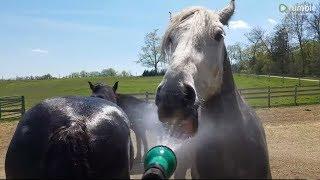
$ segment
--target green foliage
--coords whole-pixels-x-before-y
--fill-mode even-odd
[[[151,71],[147,70],[144,70],[144,73],[143,71],[142,76],[161,76],[165,75],[166,70],[164,69],[163,69],[159,72],[154,71],[156,70],[149,70]]]
[[[132,76],[130,72],[124,71],[123,70],[120,74],[120,76],[125,77],[127,77]]]
[[[320,2],[315,7],[314,11],[309,13],[295,12],[289,12],[284,15],[282,21],[275,26],[273,32],[267,34],[266,31],[259,27],[253,27],[245,36],[250,44],[244,46],[237,43],[228,47],[228,53],[233,63],[233,71],[243,73],[266,74],[274,74],[279,75],[281,74],[293,76],[320,76],[320,29],[319,25],[320,19]]]
[[[117,72],[112,68],[107,68],[109,69],[105,69],[101,71],[101,76],[116,76],[117,74]]]
[[[69,76],[66,77],[72,78],[89,77],[107,77],[120,76],[127,77],[132,75],[129,72],[125,71],[124,70],[118,73],[117,71],[112,68],[106,68],[108,69],[104,69],[100,72],[96,71],[88,72],[84,71],[71,73]]]
[[[38,76],[33,76],[19,77],[14,78],[17,80],[44,80],[55,79],[55,77],[54,77],[50,74],[44,74],[46,75]]]

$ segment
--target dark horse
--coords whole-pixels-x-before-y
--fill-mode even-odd
[[[5,165],[6,177],[10,179],[23,178],[63,178],[74,179],[101,178],[105,179],[112,178],[130,178],[130,170],[132,163],[133,152],[130,137],[129,123],[126,114],[115,103],[115,94],[111,91],[107,96],[109,101],[94,97],[79,97],[75,96],[65,97],[59,97],[45,100],[28,110],[19,123],[10,144],[7,152]]]
[[[116,101],[118,106],[122,108],[127,115],[131,124],[131,127],[134,132],[136,137],[137,147],[137,153],[136,160],[141,160],[141,147],[142,145],[145,153],[146,153],[148,149],[148,144],[146,136],[146,131],[157,125],[152,123],[158,119],[156,111],[156,106],[148,103],[138,98],[131,95],[122,94],[116,93],[118,86],[118,81],[113,86],[113,90],[116,95]],[[88,82],[92,91],[92,96],[99,97],[103,99],[109,98],[106,95],[108,91],[111,87],[104,85],[100,83],[96,84],[92,84],[91,82]]]

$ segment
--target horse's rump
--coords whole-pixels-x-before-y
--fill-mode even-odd
[[[130,136],[128,120],[125,114],[119,107],[112,103],[99,98],[85,97],[65,97],[61,98],[55,98],[46,100],[28,110],[17,126],[15,133],[10,143],[6,156],[6,162],[5,167],[6,173],[6,177],[14,179],[21,178],[66,178],[70,179],[95,178],[129,178],[130,158]]]
[[[80,179],[82,178],[86,179],[90,177],[89,170],[90,172],[90,167],[88,157],[90,149],[89,144],[89,137],[87,132],[87,128],[84,122],[78,121],[72,121],[67,127],[63,126],[59,128],[51,135],[49,139],[47,151],[45,155],[44,170],[44,177],[47,178],[54,179],[63,177],[64,178]]]

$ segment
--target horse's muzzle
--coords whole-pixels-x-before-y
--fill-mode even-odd
[[[170,135],[175,137],[178,138],[187,138],[193,136],[194,136],[198,129],[198,109],[199,108],[195,107],[191,109],[176,109],[178,108],[168,110],[167,108],[163,107],[158,107],[158,113],[159,119],[161,122],[166,124],[170,129],[169,128]]]
[[[198,126],[198,109],[199,107],[197,102],[196,97],[195,91],[193,87],[187,84],[183,84],[179,86],[175,83],[169,84],[171,83],[166,83],[166,84],[159,86],[157,90],[156,99],[156,104],[158,108],[158,116],[160,121],[164,123],[170,127],[170,135],[180,137],[188,137],[193,136],[197,132]]]

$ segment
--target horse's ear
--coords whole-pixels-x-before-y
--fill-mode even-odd
[[[95,90],[95,86],[91,83],[93,82],[88,81],[88,85],[89,84],[91,90],[94,91]]]
[[[228,25],[228,22],[232,15],[233,15],[235,8],[235,0],[231,0],[228,6],[223,9],[220,11],[219,12],[219,18],[220,22],[224,25]]]
[[[114,93],[116,93],[118,86],[118,82],[120,81],[115,82],[115,84],[113,85],[113,89]]]

